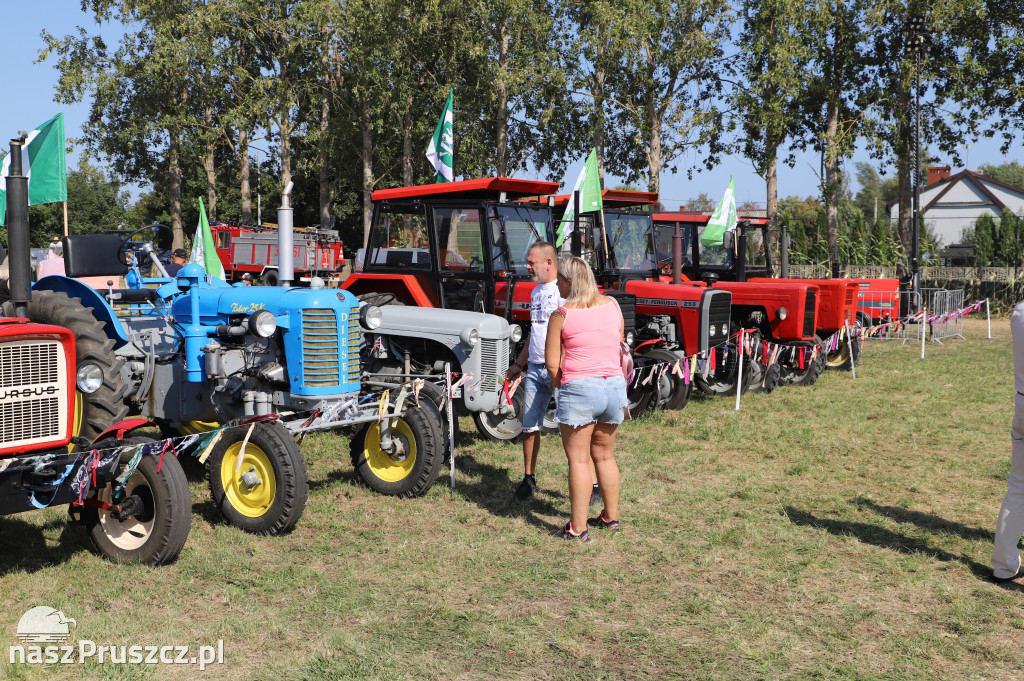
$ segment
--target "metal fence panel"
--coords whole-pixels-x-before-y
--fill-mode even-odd
[[[869,340],[889,340],[920,343],[927,326],[924,312],[921,308],[922,299],[921,294],[910,291],[863,291],[860,295],[858,309],[865,311],[871,319],[870,326],[866,329],[864,337]]]
[[[931,341],[940,342],[944,339],[963,337],[964,303],[964,291],[939,289],[930,291],[928,309],[930,337]]]

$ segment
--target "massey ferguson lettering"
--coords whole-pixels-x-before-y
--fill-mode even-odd
[[[683,301],[668,299],[642,298],[636,298],[637,305],[644,305],[664,307],[672,307],[695,308],[699,308],[699,301],[691,301],[683,300]]]
[[[53,385],[43,387],[33,387],[5,389],[0,389],[0,401],[11,399],[20,399],[34,397],[39,397],[56,394],[60,392],[60,387]]]

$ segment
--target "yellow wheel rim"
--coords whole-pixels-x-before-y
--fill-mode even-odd
[[[836,351],[831,353],[827,353],[827,366],[837,368],[846,364],[849,358],[849,345],[845,342],[840,342],[840,348]]]
[[[374,423],[367,430],[364,440],[363,454],[372,473],[382,481],[392,483],[402,481],[411,474],[416,462],[417,454],[416,442],[412,430],[405,420],[400,418],[392,418],[391,423],[391,432],[392,438],[400,438],[406,446],[406,454],[403,460],[397,461],[390,456],[380,447],[380,423]]]
[[[276,478],[269,458],[263,450],[251,443],[246,444],[241,467],[238,467],[238,456],[242,445],[240,441],[229,446],[223,456],[220,468],[221,483],[228,501],[237,512],[248,517],[260,517],[268,511],[273,503],[276,493]],[[248,472],[254,473],[260,481],[251,487],[243,482],[242,476]]]

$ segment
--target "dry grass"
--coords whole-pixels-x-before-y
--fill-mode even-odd
[[[988,584],[992,529],[1008,473],[1012,375],[1008,323],[993,322],[993,340],[985,339],[985,322],[968,321],[968,340],[929,346],[923,362],[918,348],[871,342],[853,381],[848,374],[828,372],[815,387],[745,397],[740,413],[729,400],[695,400],[684,410],[624,426],[617,449],[623,477],[622,536],[596,536],[591,546],[565,545],[548,536],[568,515],[564,461],[556,438],[543,441],[539,497],[527,507],[512,501],[511,492],[521,473],[519,448],[467,438],[458,450],[456,491],[438,483],[424,498],[404,501],[376,496],[358,485],[349,465],[347,442],[331,435],[307,439],[304,448],[314,482],[307,512],[292,535],[276,538],[252,537],[218,523],[202,483],[195,483],[192,537],[176,564],[156,570],[115,566],[90,554],[77,531],[63,531],[62,513],[51,511],[0,519],[1,678],[192,678],[199,673],[186,667],[12,667],[5,663],[20,614],[36,604],[57,606],[79,621],[73,635],[101,643],[198,645],[224,638],[227,663],[204,674],[217,679],[738,678],[1011,678],[1019,670],[1023,588]]]

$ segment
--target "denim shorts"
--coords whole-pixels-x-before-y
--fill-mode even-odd
[[[587,425],[596,421],[611,424],[620,424],[624,419],[624,413],[628,404],[625,379],[620,375],[605,377],[584,377],[563,384],[559,390],[559,398],[557,406],[557,417],[560,423],[575,427]]]
[[[529,363],[523,381],[524,396],[523,423],[523,431],[527,433],[540,431],[542,426],[544,417],[553,394],[549,373],[544,364]]]

